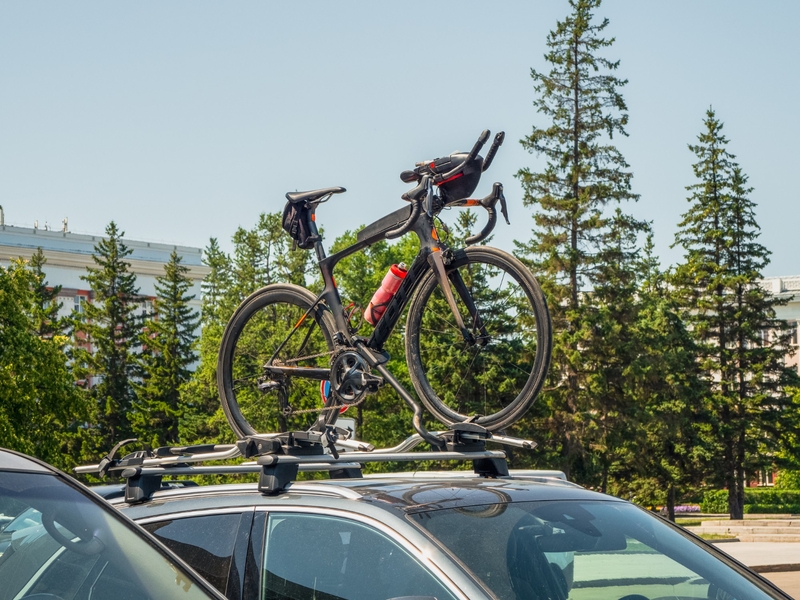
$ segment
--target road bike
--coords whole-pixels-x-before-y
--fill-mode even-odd
[[[408,373],[414,390],[430,413],[446,425],[468,422],[490,431],[502,430],[518,420],[529,409],[541,387],[549,365],[551,350],[551,324],[545,298],[533,274],[515,257],[498,249],[477,244],[489,236],[497,223],[497,203],[508,224],[508,212],[502,184],[494,183],[491,193],[482,199],[469,199],[504,139],[503,131],[496,135],[485,159],[478,154],[491,134],[485,130],[471,150],[420,163],[401,174],[402,181],[417,185],[402,197],[408,204],[360,230],[353,245],[327,257],[316,224],[315,208],[346,189],[337,187],[288,194],[283,226],[301,248],[314,250],[324,287],[318,295],[301,286],[284,283],[268,285],[253,293],[236,308],[223,333],[218,361],[217,383],[225,415],[240,439],[260,433],[258,429],[277,411],[280,419],[309,410],[298,410],[301,399],[322,393],[323,402],[312,428],[321,431],[335,424],[341,409],[363,402],[365,397],[388,383],[414,412],[413,426],[428,441],[441,445],[440,439],[429,435],[422,425],[422,410],[410,392],[386,366],[390,358],[384,346],[406,311],[407,315],[403,335]],[[418,236],[420,249],[369,336],[360,336],[351,311],[345,310],[333,275],[334,267],[344,258],[380,241],[396,239],[410,231]],[[464,239],[464,249],[448,246],[445,224],[438,218],[443,209],[456,208],[485,208],[489,220],[481,231]]]

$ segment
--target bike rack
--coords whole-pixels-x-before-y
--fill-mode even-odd
[[[325,432],[308,431],[252,435],[234,444],[208,444],[174,447],[161,447],[151,451],[139,450],[117,459],[116,454],[123,445],[136,441],[131,439],[119,443],[97,464],[75,467],[76,474],[91,474],[103,477],[110,475],[125,479],[125,502],[131,504],[147,501],[162,487],[163,476],[189,476],[194,475],[259,473],[258,489],[262,494],[272,495],[284,492],[295,480],[299,472],[328,472],[331,478],[360,478],[364,464],[382,462],[445,461],[472,461],[474,471],[478,477],[505,477],[509,475],[506,453],[500,450],[485,450],[486,442],[527,449],[535,448],[536,442],[507,436],[497,436],[474,423],[453,424],[448,430],[428,433],[440,442],[430,451],[411,451],[426,439],[416,433],[394,447],[377,449],[362,441],[349,439],[349,432],[329,426]],[[196,466],[192,463],[238,459],[256,459],[239,464]]]

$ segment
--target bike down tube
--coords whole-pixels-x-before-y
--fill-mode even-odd
[[[393,329],[405,306],[425,271],[429,249],[435,242],[432,236],[432,219],[422,215],[415,224],[413,229],[420,239],[421,250],[390,304],[367,344],[359,340],[355,346],[371,367],[377,370],[393,388],[414,413],[413,426],[422,438],[435,447],[444,447],[444,441],[427,431],[422,422],[422,410],[420,405],[393,375],[384,366],[377,361],[370,349],[380,349]],[[341,307],[341,300],[333,278],[333,269],[340,260],[372,244],[385,239],[385,231],[380,231],[333,255],[326,257],[320,241],[315,246],[325,286],[321,296],[332,310],[337,327],[337,331],[343,335],[348,343],[352,343],[349,333],[349,325],[345,320],[343,312],[333,307]],[[421,226],[420,221],[426,222]]]

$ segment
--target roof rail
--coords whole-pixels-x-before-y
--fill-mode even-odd
[[[378,449],[365,442],[349,439],[349,432],[335,427],[327,427],[324,432],[310,431],[250,435],[234,444],[208,444],[140,450],[117,459],[116,454],[122,446],[137,441],[133,438],[119,443],[97,464],[77,467],[73,470],[79,474],[112,475],[126,479],[125,502],[133,504],[146,501],[161,487],[162,476],[259,473],[259,492],[270,495],[281,493],[303,471],[327,471],[331,478],[359,478],[364,464],[379,462],[442,461],[472,461],[475,474],[484,477],[508,476],[508,469],[505,452],[484,448],[487,441],[509,446],[531,449],[536,446],[536,442],[505,436],[497,436],[485,429],[472,423],[453,424],[447,431],[431,433],[443,442],[442,449],[420,452],[411,450],[425,440],[416,433],[394,447]],[[235,464],[204,466],[190,466],[195,463],[243,458],[253,461]]]

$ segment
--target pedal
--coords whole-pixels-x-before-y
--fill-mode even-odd
[[[365,374],[365,387],[369,393],[376,393],[381,386],[385,383],[383,377],[378,376],[370,374]]]

